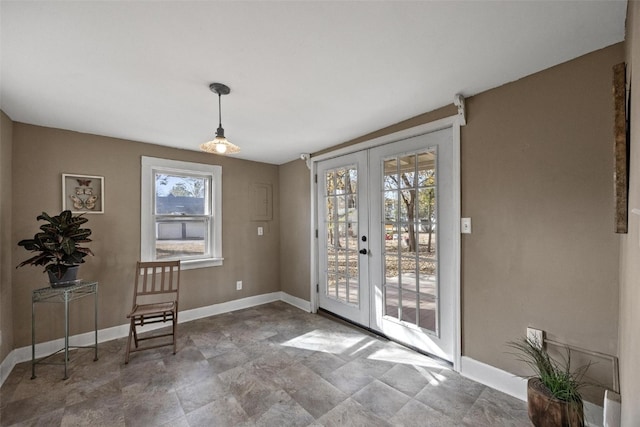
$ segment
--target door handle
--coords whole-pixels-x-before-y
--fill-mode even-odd
[[[367,249],[362,249],[358,252],[361,254],[366,255],[368,253]]]

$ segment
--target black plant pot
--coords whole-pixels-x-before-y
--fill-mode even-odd
[[[68,268],[64,275],[60,279],[55,274],[50,271],[47,271],[49,278],[49,282],[51,286],[55,288],[60,287],[69,286],[75,284],[77,281],[77,273],[80,266],[73,266]]]

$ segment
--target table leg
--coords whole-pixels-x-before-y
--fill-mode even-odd
[[[65,307],[65,332],[64,365],[64,376],[63,380],[68,379],[67,371],[68,367],[69,354],[69,302],[67,297],[65,294],[65,301],[64,299]]]
[[[95,342],[95,352],[94,361],[98,361],[98,297],[97,299],[98,291],[97,285],[96,283],[96,288],[94,294],[94,320]]]
[[[32,357],[31,362],[32,374],[31,379],[35,379],[36,378],[35,373],[35,313],[34,309],[35,303],[33,297],[32,298],[31,317],[32,328],[31,332],[32,338]]]

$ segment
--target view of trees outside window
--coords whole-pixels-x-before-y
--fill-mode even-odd
[[[156,173],[156,194],[161,197],[171,195],[177,197],[185,197],[204,198],[205,194],[206,178],[164,174]]]
[[[358,171],[354,166],[330,170],[325,173],[326,186],[325,201],[326,212],[325,217],[327,234],[327,295],[345,303],[355,305],[359,304],[358,261],[358,208],[357,202]]]

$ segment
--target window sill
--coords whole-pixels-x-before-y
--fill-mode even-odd
[[[203,268],[219,266],[222,266],[224,258],[210,258],[212,259],[190,260],[181,260],[181,270],[187,270]]]

